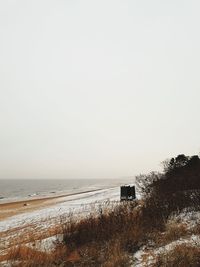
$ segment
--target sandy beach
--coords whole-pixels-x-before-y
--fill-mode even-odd
[[[94,192],[99,190],[101,189],[96,189],[92,190],[88,190],[83,192],[79,192],[59,195],[47,197],[41,197],[32,199],[28,199],[11,202],[5,203],[1,203],[0,206],[0,221],[8,218],[15,215],[30,212],[57,204],[57,203],[61,203],[65,200],[63,198],[67,197],[80,195],[86,193]]]
[[[91,212],[95,206],[98,210],[98,205],[106,201],[115,201],[119,200],[119,187],[110,187],[105,189],[91,189],[87,191],[59,195],[42,198],[14,201],[16,202],[2,203],[0,205],[0,259],[3,259],[5,254],[7,253],[7,249],[17,244],[22,244],[29,243],[33,240],[47,238],[56,235],[60,230],[60,221],[63,217],[67,221],[72,211],[75,216],[85,216]],[[34,236],[30,234],[34,232]]]

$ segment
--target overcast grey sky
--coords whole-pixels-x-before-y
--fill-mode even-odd
[[[0,178],[111,178],[128,176],[159,169],[162,160],[181,153],[189,154],[198,154],[200,150],[200,18],[200,0],[150,0],[81,0],[0,0],[0,174]]]

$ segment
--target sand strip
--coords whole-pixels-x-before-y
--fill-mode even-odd
[[[104,189],[92,189],[94,190],[89,190],[81,192],[66,194],[59,195],[48,197],[39,198],[33,199],[23,200],[6,203],[1,203],[0,206],[0,221],[12,216],[19,214],[33,211],[39,209],[54,205],[59,202],[62,202],[62,198],[64,197],[76,195],[98,191]]]

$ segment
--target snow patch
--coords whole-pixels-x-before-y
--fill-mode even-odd
[[[63,238],[63,236],[62,234],[58,234],[60,235],[53,236],[40,240],[35,241],[27,244],[25,245],[33,249],[45,252],[50,252],[54,250],[56,245],[62,242]]]

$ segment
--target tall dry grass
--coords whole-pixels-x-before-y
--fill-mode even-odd
[[[67,218],[61,218],[61,227],[63,235],[63,241],[57,244],[52,252],[43,252],[35,250],[24,245],[16,246],[9,250],[7,257],[9,259],[12,266],[20,267],[53,266],[72,266],[76,267],[83,266],[92,267],[96,266],[109,267],[120,266],[125,267],[130,266],[131,260],[130,253],[136,251],[144,233],[140,228],[140,219],[138,205],[137,201],[133,202],[113,203],[106,203],[105,205],[101,205],[92,213],[81,219],[77,220],[77,218],[71,215],[71,219]]]
[[[200,248],[185,244],[177,245],[177,246],[171,250],[161,254],[157,257],[157,259],[155,263],[152,267],[199,267],[200,265]]]

